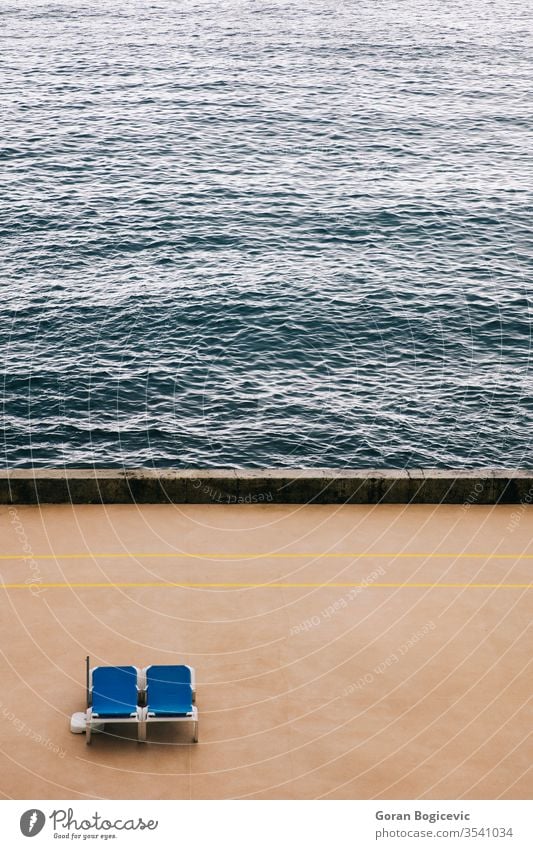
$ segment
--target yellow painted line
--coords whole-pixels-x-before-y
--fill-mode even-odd
[[[62,583],[34,582],[32,583],[23,583],[3,584],[3,589],[52,588],[167,588],[173,587],[184,588],[363,588],[367,589],[374,588],[454,588],[465,589],[469,588],[496,589],[533,589],[533,584],[469,583],[343,583],[336,582],[328,583],[275,583],[263,582],[259,583],[241,582],[99,582]]]
[[[253,553],[231,553],[149,552],[92,553],[57,554],[0,554],[0,560],[73,560],[88,559],[93,560],[106,559],[159,558],[221,560],[259,559],[324,558],[363,558],[367,559],[376,558],[400,558],[485,559],[533,559],[533,553],[464,553],[451,553],[390,552],[379,553],[359,552],[313,552],[283,553],[275,552]]]

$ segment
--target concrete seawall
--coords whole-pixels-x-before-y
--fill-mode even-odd
[[[284,470],[160,470],[148,469],[126,470],[114,469],[64,470],[19,469],[0,472],[0,504],[82,503],[200,503],[207,504],[272,503],[299,504],[310,503],[333,504],[353,503],[362,504],[393,503],[507,504],[519,503],[528,504],[533,501],[533,470],[506,470],[490,469],[468,470],[336,470],[332,469]]]

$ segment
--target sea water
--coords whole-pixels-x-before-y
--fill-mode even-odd
[[[531,6],[527,1],[397,0],[249,2],[0,0],[0,347],[3,464],[16,466],[326,467],[533,466],[530,450],[532,409],[530,243]]]

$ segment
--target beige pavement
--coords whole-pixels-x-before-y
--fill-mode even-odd
[[[41,508],[0,506],[1,645],[2,685],[0,696],[0,791],[5,798],[530,798],[533,787],[531,772],[531,624],[533,608],[533,508],[522,506],[365,506],[51,505]],[[186,726],[161,725],[149,731],[150,744],[133,743],[130,729],[116,726],[85,747],[85,737],[69,733],[69,714],[84,707],[84,657],[89,652],[94,664],[189,663],[197,668],[200,744],[190,745]]]

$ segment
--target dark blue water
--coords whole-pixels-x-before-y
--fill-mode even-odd
[[[357,2],[116,2],[0,2],[0,311],[3,461],[9,466],[353,466],[533,466],[530,450],[533,391],[531,352],[530,136],[531,22],[528,0],[443,2],[368,0]]]

